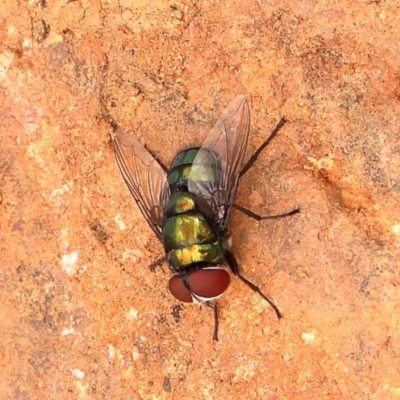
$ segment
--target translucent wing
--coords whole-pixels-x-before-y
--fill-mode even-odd
[[[250,110],[246,98],[242,95],[238,95],[231,102],[225,110],[208,135],[201,148],[195,158],[188,179],[188,190],[198,196],[200,206],[204,200],[213,213],[215,221],[220,231],[226,230],[229,221],[229,217],[236,193],[240,174],[246,150],[250,125]]]
[[[119,129],[116,129],[116,136],[114,139],[114,147],[117,163],[123,178],[143,215],[160,240],[165,219],[164,212],[164,205],[169,195],[169,190],[166,184],[167,178],[166,172],[151,153],[134,138]]]

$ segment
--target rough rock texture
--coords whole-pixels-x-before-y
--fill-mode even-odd
[[[0,12],[0,208],[1,212],[0,251],[1,256],[0,295],[0,399],[400,399],[400,292],[399,288],[400,198],[400,6],[397,0],[377,1],[204,1],[22,1],[4,0]],[[283,220],[256,222],[235,211],[232,222],[234,250],[246,276],[271,295],[285,315],[279,322],[268,305],[235,279],[221,303],[220,342],[212,342],[212,310],[194,305],[179,305],[167,291],[168,271],[165,267],[151,274],[147,266],[161,255],[163,250],[139,211],[118,173],[111,144],[112,129],[101,117],[104,108],[168,164],[180,148],[201,142],[225,105],[238,93],[245,93],[252,101],[252,124],[249,153],[260,144],[283,115],[290,120],[241,182],[238,203],[262,214],[285,212],[300,206],[301,214]]]

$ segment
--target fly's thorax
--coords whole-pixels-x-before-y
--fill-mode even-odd
[[[192,148],[186,149],[182,151],[177,154],[172,162],[171,167],[171,169],[183,165],[192,164],[200,148],[198,147],[194,147]]]
[[[197,154],[198,154],[199,148],[193,148],[187,149],[177,154],[173,161],[169,170],[167,179],[172,193],[176,191],[175,187],[176,188],[184,186],[184,187],[188,187],[188,177],[190,173],[193,162]]]
[[[217,156],[210,150],[202,148],[199,154],[199,148],[190,148],[179,153],[175,158],[168,173],[168,183],[173,194],[180,187],[188,187],[189,174],[191,182],[214,182],[217,178],[216,174],[220,169]],[[201,156],[201,159],[196,159],[197,155]]]
[[[181,248],[171,249],[167,254],[167,260],[175,271],[181,271],[185,269],[189,269],[194,264],[202,263],[209,264],[210,266],[222,263],[224,259],[224,249],[220,241],[214,241],[216,242],[203,244],[197,243]]]

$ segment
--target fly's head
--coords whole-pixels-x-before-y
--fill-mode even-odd
[[[229,286],[230,282],[230,274],[224,269],[222,265],[217,265],[198,269],[188,273],[184,270],[181,274],[175,275],[169,280],[169,290],[174,297],[180,301],[185,302],[191,302],[196,301],[203,302],[207,302],[215,300],[222,296]]]

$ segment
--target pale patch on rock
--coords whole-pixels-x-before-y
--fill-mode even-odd
[[[63,255],[61,261],[61,266],[63,271],[70,275],[74,274],[76,271],[76,267],[75,265],[78,259],[78,251],[77,253],[76,251],[71,253]]]
[[[126,315],[128,320],[133,320],[138,319],[139,312],[135,308],[131,308],[127,313]]]
[[[61,336],[67,336],[75,333],[75,329],[72,327],[68,328],[63,328],[61,334]]]
[[[120,230],[124,230],[126,229],[126,225],[125,224],[122,220],[120,214],[117,214],[115,218],[114,219],[114,220],[117,224],[120,229]]]
[[[77,368],[73,369],[71,369],[71,371],[72,375],[78,379],[83,379],[85,377],[85,373],[81,370]]]
[[[316,335],[312,332],[303,332],[301,336],[301,337],[306,344],[310,344],[315,342],[316,340]]]

